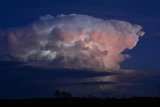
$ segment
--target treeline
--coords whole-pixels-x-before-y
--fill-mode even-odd
[[[78,97],[73,97],[71,93],[65,91],[57,90],[53,93],[53,96],[55,97],[49,98],[42,98],[24,99],[7,99],[9,100],[1,99],[0,102],[0,107],[91,107],[89,106],[94,107],[130,107],[160,107],[160,98],[158,97],[141,97],[123,98],[108,98],[108,97],[101,99],[103,98],[97,98],[90,95],[87,97],[82,97],[84,98]]]
[[[81,98],[76,97],[72,98],[43,98],[39,99],[37,98],[31,99],[7,100],[0,100],[0,107],[91,107],[89,106],[96,107],[130,107],[160,107],[160,98],[146,97],[142,97],[124,98],[119,99],[113,98],[100,99],[98,98]]]

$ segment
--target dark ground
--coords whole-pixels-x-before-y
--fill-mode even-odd
[[[47,98],[35,99],[37,98],[31,99],[18,99],[16,100],[14,99],[0,100],[0,107],[93,107],[91,106],[101,107],[105,106],[106,107],[140,107],[159,107],[160,105],[160,98],[152,97],[134,97],[132,98],[123,98],[119,99],[111,98],[100,99],[96,98]]]

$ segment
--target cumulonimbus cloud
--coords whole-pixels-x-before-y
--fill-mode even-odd
[[[127,22],[123,21],[115,20],[104,20],[85,15],[72,14],[68,15],[60,15],[56,17],[49,15],[42,17],[37,21],[28,25],[22,27],[14,28],[9,29],[2,33],[1,31],[0,36],[1,40],[6,42],[1,42],[1,48],[0,55],[6,54],[10,56],[12,60],[30,62],[34,60],[36,62],[43,62],[45,61],[50,62],[51,66],[56,67],[70,68],[79,69],[89,69],[102,70],[109,69],[116,70],[120,69],[119,63],[130,57],[129,55],[122,54],[123,51],[127,49],[129,50],[135,47],[139,39],[139,37],[144,35],[144,33],[141,26]]]

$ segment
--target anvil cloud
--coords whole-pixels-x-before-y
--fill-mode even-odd
[[[0,41],[4,41],[0,43],[0,55],[9,55],[11,60],[30,62],[34,61],[37,62],[49,62],[51,66],[56,67],[65,68],[84,69],[105,70],[109,69],[114,70],[119,70],[120,68],[119,63],[130,57],[131,56],[121,53],[127,49],[129,50],[135,47],[139,39],[139,37],[144,35],[144,33],[141,26],[127,22],[123,21],[115,20],[105,20],[85,15],[71,14],[69,15],[60,15],[56,17],[49,15],[42,17],[37,21],[28,25],[21,27],[8,29],[5,31],[1,31],[0,36]]]

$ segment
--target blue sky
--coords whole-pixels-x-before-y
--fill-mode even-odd
[[[45,1],[39,0],[0,0],[0,29],[12,28],[25,25],[37,20],[41,16],[45,15],[50,14],[54,16],[61,14],[72,14],[72,13],[89,15],[107,20],[108,19],[112,19],[123,20],[128,21],[134,24],[138,24],[142,26],[145,32],[144,36],[140,38],[140,40],[134,49],[123,53],[129,53],[133,58],[125,62],[121,63],[122,68],[127,69],[134,69],[141,73],[137,76],[139,74],[135,74],[137,79],[136,81],[134,76],[129,77],[128,75],[124,75],[126,78],[126,80],[122,81],[123,83],[129,80],[131,84],[135,83],[136,84],[140,82],[139,86],[135,85],[116,86],[123,87],[118,89],[125,89],[128,93],[124,96],[133,96],[132,92],[127,91],[133,88],[133,93],[140,93],[136,95],[148,95],[152,96],[155,95],[155,88],[152,88],[159,82],[160,58],[160,1],[158,0],[43,0]],[[1,80],[0,84],[3,88],[0,89],[1,93],[6,93],[2,96],[5,98],[12,97],[47,97],[52,93],[50,92],[56,88],[53,87],[61,87],[63,86],[50,82],[58,79],[55,75],[54,78],[47,79],[50,73],[46,72],[46,73],[42,72],[38,73],[36,72],[32,73],[25,72],[24,68],[21,72],[17,72],[13,69],[14,72],[8,71],[10,72],[5,72],[6,69],[2,69],[1,74]],[[123,93],[112,92],[114,94],[107,94],[111,91],[103,91],[94,87],[93,94],[97,92],[99,96],[104,94],[111,96],[123,96],[124,90],[120,91]],[[72,91],[80,86],[69,88],[71,87],[66,85],[66,87],[61,89]],[[63,75],[58,73],[57,75],[65,80],[72,81],[68,79],[71,73],[69,71],[67,78],[63,78]],[[91,74],[75,74],[83,77],[85,75],[89,75]],[[91,89],[91,87],[85,87],[84,90]],[[141,93],[143,89],[146,89],[145,93]],[[87,91],[84,91],[83,94],[88,95]],[[44,92],[45,90],[46,94],[40,94]],[[13,87],[13,90],[8,90]],[[121,75],[120,78],[124,78]],[[46,81],[52,80],[49,82],[46,82]],[[73,80],[75,81],[75,77]],[[9,94],[5,94],[9,92]],[[139,77],[142,76],[143,78]],[[54,84],[53,86],[50,85]]]

